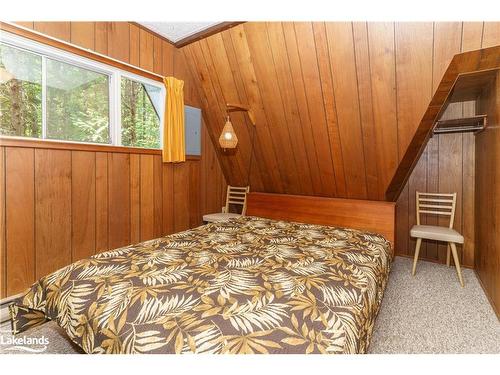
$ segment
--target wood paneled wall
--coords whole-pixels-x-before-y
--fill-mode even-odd
[[[414,133],[435,89],[454,54],[500,43],[500,23],[437,22],[399,23],[261,23],[249,22],[182,48],[201,93],[201,103],[206,116],[208,130],[215,143],[222,129],[226,102],[241,102],[250,105],[257,118],[256,162],[252,171],[251,190],[258,191],[383,200],[389,182]],[[466,237],[462,261],[470,267],[474,262],[474,138],[471,134],[438,135],[432,139],[398,202],[398,236],[396,254],[413,255],[414,242],[409,236],[409,229],[415,222],[414,190],[433,191],[457,191],[459,196],[456,226]],[[248,121],[242,114],[231,116],[237,134],[241,134],[236,152],[219,155],[228,183],[239,184],[246,182],[250,145]],[[443,247],[429,241],[422,249],[422,258],[443,262]],[[451,118],[475,113],[474,103],[452,105],[445,115]],[[437,222],[430,217],[429,223]]]
[[[489,92],[485,93],[478,103],[481,111],[488,114],[488,126],[486,130],[478,134],[476,138],[476,188],[476,205],[477,211],[475,224],[476,232],[476,245],[475,260],[476,270],[483,287],[496,311],[498,317],[500,318],[500,233],[498,229],[500,225],[500,103],[500,75],[497,75],[496,81]]]
[[[36,279],[70,263],[102,251],[150,239],[196,226],[201,223],[201,196],[205,193],[201,187],[201,161],[195,160],[174,164],[161,162],[161,155],[153,155],[133,153],[97,152],[20,147],[0,147],[0,152],[5,170],[2,178],[5,183],[5,236],[6,282],[2,295],[11,295],[21,291]]]
[[[409,229],[416,223],[415,208],[415,191],[457,192],[457,207],[454,228],[465,236],[464,246],[458,246],[462,264],[468,267],[474,267],[475,237],[474,225],[475,208],[474,204],[475,168],[475,135],[470,133],[458,133],[436,135],[430,140],[418,163],[397,202],[397,236],[397,254],[413,256],[416,241],[409,237]],[[436,88],[454,54],[500,44],[500,23],[439,23],[434,26],[433,60],[432,69],[432,91]],[[423,259],[445,263],[446,246],[435,241],[423,241],[420,254]],[[480,109],[476,110],[476,102],[450,104],[442,119],[465,117],[484,112]],[[424,218],[423,223],[446,225],[447,220],[429,216]],[[418,90],[409,94],[416,98],[419,94]]]
[[[252,189],[259,191],[382,200],[399,161],[405,151],[438,83],[452,56],[462,50],[477,48],[493,43],[499,27],[489,23],[312,23],[247,22],[182,48],[197,83],[201,89],[201,100],[212,139],[217,140],[224,123],[225,102],[242,102],[251,106],[257,121],[256,163],[251,176]],[[221,161],[228,182],[239,185],[246,182],[250,145],[248,121],[243,114],[233,114],[232,119],[240,141],[237,152],[222,154]]]
[[[36,279],[58,268],[94,253],[198,226],[204,213],[219,212],[225,199],[225,178],[219,165],[218,158],[203,121],[202,130],[202,156],[179,164],[162,164],[160,155],[133,153],[107,152],[104,146],[101,151],[61,150],[27,147],[0,147],[0,234],[0,297],[6,297],[20,292]],[[200,107],[200,99],[183,54],[166,41],[134,24],[123,22],[25,22],[21,25],[163,75],[173,75],[185,81],[185,100],[187,104]]]

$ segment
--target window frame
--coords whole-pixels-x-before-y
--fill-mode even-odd
[[[69,140],[72,142],[92,145],[113,146],[122,146],[121,137],[122,124],[121,123],[121,77],[127,78],[143,84],[154,86],[160,89],[163,106],[159,109],[160,143],[160,150],[163,146],[163,132],[164,110],[166,95],[166,91],[165,87],[162,83],[140,75],[103,63],[51,46],[1,30],[0,35],[0,42],[11,47],[39,56],[41,59],[41,65],[42,75],[41,79],[42,93],[42,138],[26,137],[21,137],[24,139],[47,141],[67,141],[57,139],[47,138],[47,108],[46,75],[47,59],[51,59],[108,76],[108,86],[109,94],[108,98],[109,122],[109,143],[88,142],[75,140]],[[158,150],[158,148],[143,148],[145,149]],[[7,135],[1,135],[1,137],[11,137]]]

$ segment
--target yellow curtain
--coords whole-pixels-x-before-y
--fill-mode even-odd
[[[166,89],[166,98],[164,119],[163,132],[163,150],[162,154],[163,162],[181,162],[185,161],[185,142],[184,109],[184,98],[183,91],[184,81],[171,77],[165,77],[164,82]]]

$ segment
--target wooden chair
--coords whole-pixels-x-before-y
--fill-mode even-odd
[[[249,191],[249,186],[241,187],[232,186],[228,185],[227,189],[226,202],[225,206],[222,209],[222,213],[207,214],[203,216],[203,221],[208,222],[215,222],[226,221],[232,218],[236,218],[241,216],[245,216],[246,210],[247,198],[247,194]],[[231,213],[229,211],[230,204],[234,205],[241,206],[241,214]]]
[[[447,242],[447,265],[450,266],[450,248],[452,254],[460,283],[463,287],[464,285],[459,262],[456,244],[463,244],[465,238],[453,228],[454,219],[456,204],[456,193],[449,194],[437,193],[424,193],[416,191],[416,215],[417,225],[413,226],[410,232],[411,237],[417,238],[412,273],[414,276],[422,239],[426,239]],[[425,225],[420,225],[420,214],[431,214],[450,217],[449,227]]]

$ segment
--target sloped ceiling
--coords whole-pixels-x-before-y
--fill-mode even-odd
[[[452,23],[260,23],[249,22],[189,45],[182,49],[199,90],[211,140],[216,143],[224,123],[226,102],[248,104],[255,114],[257,124],[255,147],[250,179],[251,190],[258,191],[383,200],[390,181],[411,140],[436,87],[454,54],[460,52],[466,39],[455,46],[448,41],[462,40],[466,25],[473,32],[469,24]],[[238,149],[224,153],[218,148],[220,161],[229,184],[246,185],[250,163],[252,126],[244,114],[234,113],[231,118],[239,139]]]

